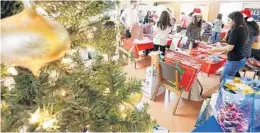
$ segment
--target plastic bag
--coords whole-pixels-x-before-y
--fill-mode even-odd
[[[235,92],[230,90],[225,87],[224,88],[225,80],[222,86],[221,86],[219,95],[217,101],[215,108],[216,106],[216,112],[215,116],[218,122],[222,129],[226,132],[246,132],[259,131],[260,124],[260,100],[260,96],[256,93],[244,94],[243,91],[237,91]],[[250,85],[255,84],[255,82],[260,82],[246,79],[241,79],[241,83],[245,84],[251,87]],[[259,91],[258,90],[252,87],[255,91]],[[230,85],[233,82],[229,82]]]
[[[233,93],[223,88],[221,88],[219,96],[217,102],[216,106],[217,114],[217,118],[216,118],[222,129],[226,132],[233,132],[231,131],[240,132],[246,132],[249,130],[250,118],[252,118],[252,114],[251,114],[253,107],[253,103],[254,99],[252,94],[246,95],[240,93],[236,94]]]
[[[251,127],[250,131],[253,132],[260,132],[260,82],[259,80],[255,80],[247,78],[241,78],[241,81],[251,87],[256,91],[258,92],[256,94],[255,92],[254,99],[253,113],[252,111],[253,116],[251,117],[253,117],[251,123]]]
[[[256,94],[255,97],[254,105],[253,116],[252,127],[251,132],[260,132],[260,94]]]

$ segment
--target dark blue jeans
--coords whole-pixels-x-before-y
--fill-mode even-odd
[[[238,61],[231,61],[227,60],[226,65],[225,63],[223,71],[222,73],[220,81],[221,79],[221,83],[223,79],[227,77],[231,77],[236,75],[236,74],[241,68],[245,66],[246,60],[246,58],[243,59]]]
[[[216,32],[212,31],[211,35],[211,39],[212,43],[220,42],[220,32]]]

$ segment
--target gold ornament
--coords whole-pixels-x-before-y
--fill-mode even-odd
[[[61,25],[56,22],[47,19],[37,13],[34,7],[28,7],[21,12],[15,15],[2,19],[1,20],[1,53],[2,63],[4,63],[13,66],[21,66],[30,69],[34,75],[39,75],[39,69],[45,65],[45,64],[58,59],[64,56],[65,52],[70,48],[70,42],[69,35],[65,28]]]

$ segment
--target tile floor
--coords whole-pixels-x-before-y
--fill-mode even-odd
[[[173,105],[176,100],[173,99],[168,105],[165,105],[164,98],[164,93],[156,98],[155,102],[148,100],[150,99],[145,99],[145,101],[149,103],[149,112],[154,119],[156,120],[159,125],[164,127],[170,130],[170,132],[189,132],[193,130],[198,115],[202,104],[202,101],[197,102],[195,101],[190,101],[182,98],[177,109],[176,116],[172,115],[172,111]],[[145,79],[145,75],[146,69],[144,68],[135,70],[134,65],[135,64],[131,64],[129,65],[124,66],[124,70],[127,74],[129,78],[130,77],[136,78],[141,80]],[[210,88],[216,86],[219,80],[219,76],[215,75],[211,75],[210,77],[204,74],[199,74],[198,78],[201,82],[204,89]],[[140,68],[145,66],[149,66],[149,64],[145,63],[139,63],[137,64],[137,68]],[[250,73],[246,75],[252,77],[252,73]]]

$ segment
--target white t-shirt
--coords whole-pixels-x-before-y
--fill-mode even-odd
[[[138,23],[139,21],[138,10],[137,8],[133,9],[132,7],[130,8],[128,8],[124,10],[121,16],[121,21],[126,27],[127,28],[131,28],[134,23]],[[125,21],[122,21],[123,20]]]
[[[157,23],[154,27],[154,34],[153,43],[157,45],[165,46],[167,43],[168,38],[170,31],[171,33],[172,27],[168,27],[164,30],[161,30],[158,26],[157,28]]]

